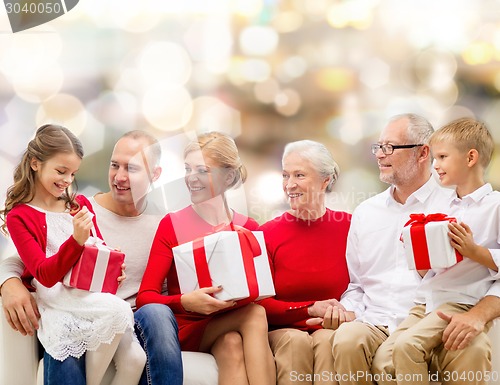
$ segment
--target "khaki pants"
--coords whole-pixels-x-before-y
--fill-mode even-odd
[[[425,315],[425,305],[417,305],[411,309],[409,315],[378,350],[374,359],[372,370],[374,374],[379,376],[378,385],[399,384],[409,385],[414,384],[422,385],[429,384],[430,380],[438,381],[437,373],[439,373],[439,380],[444,384],[487,384],[484,374],[491,370],[491,347],[489,339],[486,334],[492,323],[487,324],[485,331],[476,336],[467,348],[461,350],[451,351],[444,349],[442,342],[443,332],[448,323],[440,318],[435,311]],[[448,303],[441,305],[438,309],[447,314],[465,313],[473,306],[469,305]]]
[[[327,329],[321,329],[316,331],[311,334],[307,332],[294,329],[287,328],[276,330],[269,332],[269,342],[275,359],[277,370],[277,385],[284,385],[298,384],[302,385],[323,384],[338,384],[334,379],[334,373],[332,352],[332,342],[334,331]]]
[[[377,349],[388,338],[388,332],[386,328],[382,326],[378,327],[361,322],[352,321],[341,325],[335,332],[332,351],[334,359],[334,367],[340,384],[345,385],[349,384],[354,385],[371,385],[375,384],[371,371],[371,366],[373,358]]]

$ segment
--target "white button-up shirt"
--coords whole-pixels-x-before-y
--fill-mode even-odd
[[[402,243],[400,239],[402,229],[412,213],[422,213],[427,214],[440,212],[448,206],[453,191],[440,187],[433,176],[425,184],[409,196],[405,204],[401,204],[393,198],[393,187],[361,203],[354,211],[348,236],[346,256],[350,275],[350,283],[340,301],[346,309],[356,312],[357,320],[375,325],[385,325],[392,332],[402,320],[406,318],[410,309],[414,304],[417,287],[421,280],[417,272],[409,269]]]
[[[492,270],[468,258],[464,258],[462,261],[447,269],[441,269],[429,270],[423,279],[421,285],[417,291],[416,303],[425,303],[427,312],[432,311],[442,304],[448,302],[474,305],[486,295],[500,296],[500,282],[496,282],[500,275],[497,271]],[[500,267],[500,192],[494,191],[490,184],[485,184],[477,190],[461,199],[454,193],[447,206],[448,215],[456,218],[458,222],[463,222],[471,228],[473,234],[474,242],[484,247],[488,248],[496,265]]]

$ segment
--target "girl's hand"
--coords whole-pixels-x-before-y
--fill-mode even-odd
[[[124,262],[121,267],[122,275],[117,278],[118,282],[119,282],[118,287],[120,287],[123,283],[123,282],[126,278],[126,272],[125,274],[126,265]],[[119,251],[118,248],[117,251]]]
[[[86,208],[88,207],[83,207],[78,213],[74,215],[73,220],[73,228],[74,226],[73,236],[77,243],[83,246],[85,242],[86,242],[90,235],[90,230],[93,224],[92,219],[94,215]]]
[[[191,312],[196,312],[201,314],[208,315],[217,311],[231,307],[235,305],[236,301],[225,301],[219,300],[211,296],[210,294],[218,292],[222,290],[222,287],[210,287],[198,289],[192,292],[181,295],[181,303],[185,310]]]

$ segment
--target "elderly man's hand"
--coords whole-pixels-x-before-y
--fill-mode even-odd
[[[331,329],[336,330],[341,324],[345,322],[349,322],[353,321],[356,317],[354,312],[350,311],[346,311],[344,307],[334,306],[329,306],[326,310],[323,318],[320,317],[312,318],[306,321],[306,325],[317,325],[321,324],[325,329]]]
[[[448,324],[443,333],[442,339],[444,346],[447,350],[458,350],[466,348],[475,337],[484,331],[485,325],[484,321],[470,312],[447,315],[439,310],[437,313],[439,317],[448,322]]]

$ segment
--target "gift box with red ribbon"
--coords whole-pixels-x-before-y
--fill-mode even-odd
[[[122,273],[122,265],[124,262],[125,254],[106,245],[98,238],[92,237],[86,242],[81,256],[76,263],[65,276],[63,280],[63,284],[72,287],[94,292],[103,292],[116,294],[118,287],[118,278]]]
[[[457,222],[455,218],[446,216],[445,214],[437,213],[428,215],[422,214],[411,214],[410,219],[405,225],[402,232],[402,239],[408,263],[410,269],[423,270],[438,268],[447,268],[461,261],[464,258],[451,246],[450,239],[448,235],[448,223],[453,222]]]
[[[245,299],[258,300],[275,295],[275,292],[263,235],[261,231],[252,231],[242,228],[238,228],[233,231],[221,231],[172,248],[181,292],[185,293],[193,291],[199,288],[215,286],[222,286],[222,290],[214,294],[215,298],[222,300],[238,300]]]

